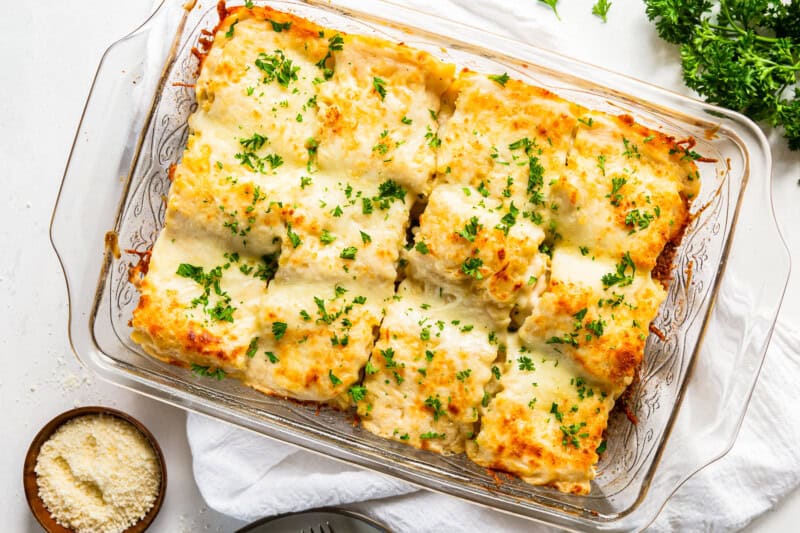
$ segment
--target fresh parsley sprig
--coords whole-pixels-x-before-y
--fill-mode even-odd
[[[598,0],[592,7],[592,14],[596,15],[602,19],[605,24],[607,21],[607,14],[612,4],[613,3],[606,0]]]
[[[541,2],[547,5],[551,8],[558,19],[559,20],[561,20],[557,10],[557,6],[558,0],[538,0]]]
[[[680,46],[684,82],[710,102],[741,112],[758,121],[764,120],[773,126],[782,126],[790,149],[800,150],[800,2],[783,3],[779,0],[723,0],[716,2],[709,0],[645,0],[647,17],[655,24],[660,38]]]

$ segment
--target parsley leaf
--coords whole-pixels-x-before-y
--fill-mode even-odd
[[[592,14],[596,15],[602,19],[605,24],[607,21],[607,14],[612,4],[612,3],[607,0],[598,0],[592,7]]]
[[[474,242],[476,238],[478,233],[483,227],[479,222],[477,217],[473,215],[462,230],[456,232],[457,234],[470,242]]]
[[[275,340],[279,340],[285,335],[287,328],[287,324],[283,322],[273,322],[271,328]]]
[[[560,20],[561,20],[557,10],[557,6],[558,0],[538,0],[541,2],[551,7],[551,8],[555,14],[559,21]]]
[[[350,246],[352,247],[347,247],[343,249],[340,255],[340,258],[350,260],[354,260],[356,257],[357,252],[357,248]]]
[[[256,353],[257,349],[257,344],[259,340],[259,337],[254,337],[250,342],[248,348],[246,352],[246,355],[250,358],[254,357]]]
[[[507,73],[503,73],[502,75],[489,75],[488,78],[502,86],[504,86],[508,82],[510,78]]]
[[[281,23],[271,20],[269,20],[273,30],[274,31],[279,33],[285,30],[289,30],[292,26],[292,22],[285,22]]]
[[[348,389],[348,393],[354,402],[358,402],[362,400],[366,397],[367,389],[363,386],[352,386]]]
[[[375,90],[382,100],[384,100],[386,95],[386,82],[382,79],[378,77],[373,77],[373,86]]]
[[[636,267],[628,251],[622,257],[620,263],[617,264],[615,272],[605,274],[602,278],[603,285],[606,289],[614,285],[625,286],[631,285],[633,283]],[[630,268],[630,274],[627,273]]]
[[[468,257],[462,264],[461,269],[463,273],[476,279],[477,280],[482,280],[483,276],[479,269],[483,266],[483,262],[480,258],[474,257]]]

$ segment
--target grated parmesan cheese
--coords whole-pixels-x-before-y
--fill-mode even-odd
[[[154,505],[161,482],[161,475],[155,451],[144,436],[130,423],[110,415],[86,415],[67,421],[42,445],[35,468],[40,496],[53,517],[59,524],[78,532],[115,533],[123,531],[143,518]]]

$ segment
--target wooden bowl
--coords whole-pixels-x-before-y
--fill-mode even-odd
[[[167,476],[165,462],[162,451],[155,438],[143,424],[129,415],[114,409],[100,406],[88,406],[70,410],[59,415],[46,424],[38,433],[33,440],[26,455],[23,472],[23,481],[27,500],[32,513],[43,528],[50,533],[74,533],[72,529],[65,528],[56,522],[40,497],[35,467],[41,447],[61,425],[71,419],[87,415],[107,415],[114,416],[133,425],[148,441],[155,453],[160,471],[160,484],[157,496],[152,508],[140,521],[126,529],[123,533],[141,533],[147,529],[158,513],[163,503],[166,488]]]

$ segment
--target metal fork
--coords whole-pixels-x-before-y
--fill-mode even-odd
[[[328,521],[324,524],[320,524],[316,530],[313,526],[309,528],[308,532],[307,532],[305,528],[301,529],[300,533],[331,533],[335,533],[334,529]]]

